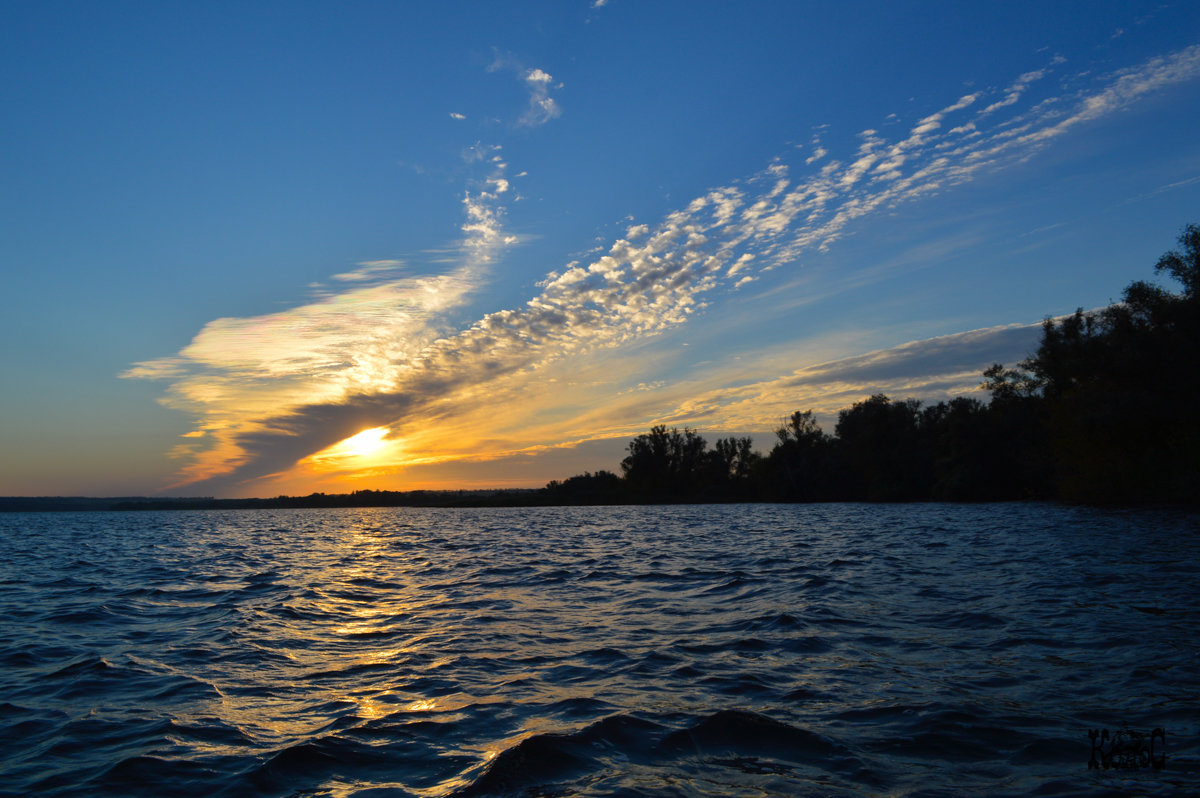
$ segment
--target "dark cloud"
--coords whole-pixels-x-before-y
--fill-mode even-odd
[[[1041,324],[1028,324],[972,331],[909,343],[896,348],[870,353],[804,369],[788,382],[788,386],[815,386],[834,383],[848,383],[858,385],[879,385],[902,380],[913,380],[923,377],[981,371],[994,362],[1012,363],[1030,353],[1037,347]]]

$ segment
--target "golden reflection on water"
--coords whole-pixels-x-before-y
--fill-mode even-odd
[[[447,691],[444,676],[461,656],[453,642],[471,622],[473,611],[455,607],[456,597],[426,580],[415,585],[402,537],[369,531],[375,524],[348,519],[336,535],[312,539],[306,563],[272,579],[279,583],[275,596],[249,600],[233,634],[252,655],[230,665],[215,679],[222,697],[195,712],[197,720],[215,715],[235,725],[261,746],[284,747],[329,732],[331,722],[356,724],[378,721],[401,724],[428,720],[441,724],[460,724],[482,705],[511,701],[523,682],[538,681],[539,701],[552,705],[589,694],[574,685],[543,682],[537,669],[508,672],[489,695]],[[594,606],[582,601],[564,602],[552,618],[547,616],[537,584],[515,584],[489,590],[494,606],[486,611],[495,634],[552,652],[559,642],[543,637],[548,625],[567,623],[579,629],[600,628],[604,623]],[[427,788],[407,789],[421,796],[441,796],[467,784],[504,751],[535,735],[571,731],[549,711],[526,718],[519,728],[485,742],[443,752],[473,758],[478,765]],[[245,755],[244,747],[223,744],[221,753]],[[680,596],[663,595],[663,601],[682,601]],[[439,688],[422,687],[430,678]],[[582,659],[572,664],[588,667]]]
[[[332,698],[355,706],[354,717],[363,720],[374,720],[385,717],[394,713],[400,700],[391,689],[375,690],[371,693],[358,693],[350,692],[332,693]]]
[[[438,705],[437,701],[433,699],[424,699],[412,703],[406,707],[407,711],[416,712],[432,711],[437,709]]]
[[[336,714],[365,721],[376,720],[403,710],[418,712],[453,711],[444,698],[414,696],[402,686],[416,674],[403,662],[426,647],[429,635],[416,635],[400,645],[406,620],[441,596],[427,592],[417,598],[402,581],[381,591],[378,583],[392,581],[398,569],[389,566],[389,561],[403,554],[394,547],[395,541],[351,526],[338,541],[314,541],[313,569],[280,577],[287,583],[287,600],[276,604],[248,605],[245,619],[232,632],[248,655],[243,662],[224,663],[222,672],[206,676],[218,690],[212,699],[200,702],[180,722],[187,723],[215,715],[227,720],[260,743],[274,745],[311,737],[329,724],[331,703],[347,706]],[[358,667],[395,664],[394,674],[382,683],[376,672],[368,680],[355,676]],[[205,744],[210,753],[245,753],[235,745]],[[448,663],[448,657],[420,664],[421,675]],[[370,682],[372,688],[356,689],[356,685]]]

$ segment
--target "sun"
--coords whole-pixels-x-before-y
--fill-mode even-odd
[[[299,460],[298,465],[311,473],[323,473],[338,472],[344,477],[353,477],[377,475],[381,469],[390,470],[403,462],[404,441],[390,436],[391,430],[387,427],[376,427],[361,431],[326,448]]]
[[[387,427],[377,427],[361,431],[353,436],[342,441],[330,449],[330,453],[345,457],[368,457],[376,453],[386,445],[385,437],[388,431]]]

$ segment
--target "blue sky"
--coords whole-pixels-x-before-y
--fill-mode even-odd
[[[981,368],[1027,354],[1043,317],[1106,304],[1150,269],[1185,224],[1200,219],[1200,6],[1194,3],[609,3],[6,3],[0,6],[1,143],[0,244],[5,286],[0,345],[4,375],[0,495],[264,495],[364,488],[536,485],[586,469],[615,468],[626,440],[656,423],[696,426],[708,437],[752,433],[765,449],[781,416],[812,407],[830,428],[837,409],[877,392],[932,401],[977,390]]]

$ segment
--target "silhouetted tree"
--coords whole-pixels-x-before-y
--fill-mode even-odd
[[[547,502],[571,505],[606,504],[620,503],[626,499],[625,483],[617,475],[605,470],[594,473],[588,472],[574,476],[562,481],[553,480],[543,489]]]
[[[752,449],[752,439],[748,437],[735,438],[731,437],[716,440],[714,450],[708,454],[712,463],[711,476],[711,489],[722,498],[748,498],[756,493],[752,481],[759,467],[761,456]]]
[[[997,408],[970,397],[958,397],[923,409],[921,425],[934,440],[932,498],[944,501],[989,501],[1024,497],[1023,467],[1015,453],[1013,440],[1001,421],[1006,414],[997,412]]]
[[[623,474],[630,489],[646,497],[667,499],[684,497],[693,492],[703,482],[709,461],[706,457],[707,442],[693,430],[686,428],[682,431],[660,425],[652,428],[649,433],[637,436],[628,445],[629,454],[621,463]]]
[[[811,410],[795,412],[784,420],[776,431],[777,442],[765,461],[762,469],[766,492],[776,498],[805,501],[830,499],[832,495],[832,482],[830,472],[830,440],[816,422]]]
[[[1194,409],[1200,390],[1200,348],[1200,227],[1188,225],[1179,238],[1181,250],[1165,253],[1156,264],[1155,272],[1168,274],[1184,287],[1179,293],[1139,280],[1126,287],[1122,302],[1089,314],[1081,310],[1059,321],[1046,320],[1038,350],[1013,370],[994,365],[986,374],[996,409],[1011,409],[1021,400],[1039,407],[1043,436],[1043,460],[1051,465],[1053,492],[1063,498],[1093,502],[1128,501],[1196,501],[1200,490],[1200,430]]]
[[[920,428],[920,402],[912,399],[893,403],[886,395],[877,394],[840,412],[835,430],[838,449],[851,499],[874,501],[902,501],[929,498],[932,472],[932,451]]]

